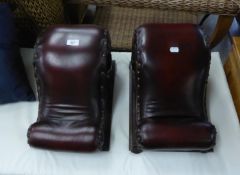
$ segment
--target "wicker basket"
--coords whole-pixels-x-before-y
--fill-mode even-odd
[[[179,11],[168,10],[148,9],[149,8],[143,9],[126,8],[120,7],[98,7],[94,23],[103,26],[109,30],[111,36],[112,46],[113,50],[124,51],[131,50],[132,44],[132,38],[134,30],[135,29],[142,24],[147,23],[193,23],[197,24],[200,20],[203,14],[187,12]]]
[[[173,0],[116,0],[69,0],[68,3],[79,3],[94,4],[99,7],[96,13],[96,19],[93,23],[101,25],[109,29],[112,40],[112,45],[114,50],[131,50],[131,45],[132,35],[134,28],[144,23],[198,23],[201,16],[207,13],[223,15],[234,15],[239,14],[240,10],[240,0]]]
[[[189,11],[194,12],[211,13],[220,14],[231,15],[235,15],[239,13],[239,10],[240,4],[239,0],[183,0],[132,0],[69,0],[71,1],[84,3],[89,4],[94,4],[100,6],[114,6],[142,8],[152,8],[166,10],[172,10]]]

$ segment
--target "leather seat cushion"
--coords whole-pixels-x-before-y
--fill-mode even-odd
[[[173,121],[165,120],[157,120],[145,119],[142,123],[139,129],[140,131],[141,141],[140,141],[143,146],[148,149],[162,149],[166,148],[171,149],[177,148],[180,149],[203,150],[201,151],[207,150],[214,145],[216,132],[214,126],[208,122],[194,122],[186,120],[177,120]]]
[[[43,121],[33,124],[29,130],[28,129],[29,135],[29,144],[40,147],[45,148],[57,150],[68,150],[77,151],[79,150],[92,151],[96,150],[97,146],[96,138],[97,136],[97,132],[96,127],[95,125],[91,123],[72,121],[65,121],[61,123],[47,120],[49,121]]]

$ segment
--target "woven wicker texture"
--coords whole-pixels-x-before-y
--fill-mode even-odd
[[[152,9],[135,9],[131,8],[113,7],[99,7],[96,13],[96,17],[94,23],[103,26],[109,30],[111,36],[112,46],[114,50],[131,50],[132,44],[132,38],[134,30],[140,25],[146,23],[198,23],[202,15],[198,14],[191,13],[179,11],[156,10]]]
[[[82,0],[81,1],[81,3],[85,3],[89,4],[90,3],[95,4],[101,6],[110,6],[108,5],[115,6],[129,7],[152,8],[158,8],[168,10],[179,10],[196,12],[211,13],[222,14],[231,15],[235,15],[239,13],[239,9],[240,1],[238,0]],[[80,0],[71,0],[76,2]]]
[[[0,2],[8,2],[16,5],[17,8],[15,12],[15,13],[17,19],[23,18],[21,19],[27,19],[27,18],[34,23],[35,23],[36,27],[40,30],[52,24],[60,23],[64,22],[63,4],[62,0],[0,0]]]
[[[22,38],[26,40],[28,43],[27,39],[31,40],[31,42],[34,42],[36,36],[44,29],[50,25],[58,23],[63,23],[64,21],[64,17],[63,4],[62,0],[0,0],[0,2],[7,2],[16,5],[16,9],[14,10],[15,20],[17,28],[24,37],[20,36],[19,35],[20,41],[20,43],[25,43],[23,44],[24,46],[26,42],[21,40],[23,39]]]
[[[30,17],[36,23],[40,30],[44,29],[45,28],[50,25],[58,23],[63,23],[64,21],[63,2],[60,0],[16,0],[16,3],[25,11],[26,15]]]

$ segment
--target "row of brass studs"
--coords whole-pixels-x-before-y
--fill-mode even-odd
[[[138,126],[139,126],[141,117],[140,114],[141,116],[140,107],[140,94],[141,84],[141,80],[140,75],[141,77],[141,70],[140,72],[141,66],[141,65],[140,61],[136,60],[136,80],[137,78],[136,85],[136,89],[137,87],[136,94],[136,105],[137,103],[136,109],[137,125],[137,129],[136,133],[137,131],[136,136],[138,143],[141,143],[142,140],[139,133],[140,133],[140,130]],[[140,51],[137,51],[137,58],[140,58],[141,54]]]
[[[100,122],[98,134],[97,143],[99,143],[98,145],[98,149],[102,150],[103,144],[104,144],[103,139],[105,139],[104,136],[104,132],[102,132],[104,129],[104,120],[106,116],[105,113],[105,106],[106,108],[104,101],[105,103],[104,97],[103,99],[104,91],[104,85],[102,85],[102,76],[104,73],[105,72],[100,72],[101,79],[100,92],[100,99],[101,109],[100,114],[101,112],[100,121]],[[101,56],[102,58],[100,59],[105,60],[106,56],[107,56],[106,51],[107,53],[107,31],[104,31],[104,39],[105,37],[103,44],[102,52],[103,50],[103,52]]]

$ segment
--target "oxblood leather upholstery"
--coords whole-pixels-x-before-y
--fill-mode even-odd
[[[109,150],[109,145],[111,121],[113,86],[115,65],[111,58],[109,36],[107,31],[97,26],[87,25],[74,25],[64,26],[56,26],[50,27],[38,41],[36,45],[35,58],[34,62],[39,96],[39,109],[38,120],[28,129],[28,141],[31,146],[57,150],[84,151]]]
[[[197,151],[206,152],[212,150],[215,144],[216,132],[215,128],[208,120],[206,109],[206,87],[210,62],[210,52],[205,43],[200,30],[196,25],[188,24],[147,24],[140,27],[135,31],[133,51],[131,63],[131,71],[130,110],[130,150],[135,153],[139,153],[144,149],[152,149],[182,151]],[[170,52],[170,47],[174,47],[172,52]]]

